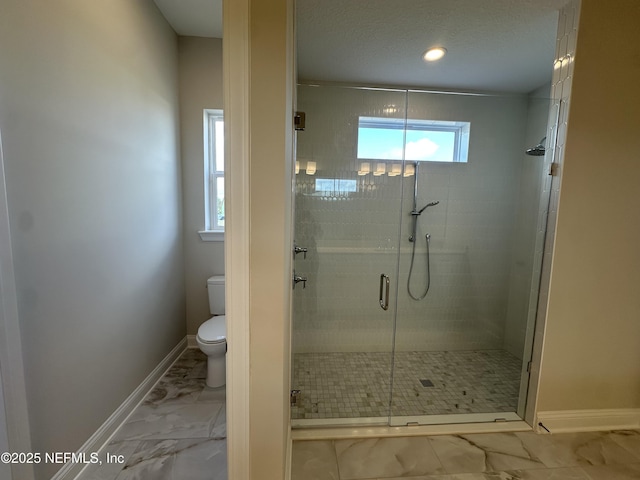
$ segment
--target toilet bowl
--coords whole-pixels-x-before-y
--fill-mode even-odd
[[[224,315],[224,276],[213,276],[208,279],[207,283],[210,311],[214,316],[205,322],[199,327],[196,339],[197,344],[200,349],[207,357],[207,374],[206,383],[208,387],[217,388],[225,385],[226,381],[226,353],[227,349],[226,338],[226,318]]]
[[[220,315],[212,318],[206,321],[199,327],[196,339],[197,344],[200,349],[207,357],[207,372],[206,383],[208,387],[216,388],[225,385],[226,377],[226,352],[227,348],[226,341],[226,320],[224,315]]]

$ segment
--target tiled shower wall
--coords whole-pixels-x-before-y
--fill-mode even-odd
[[[306,113],[306,130],[298,134],[297,158],[301,167],[296,179],[296,243],[309,249],[305,260],[298,254],[295,263],[296,272],[309,278],[305,289],[298,286],[294,293],[293,352],[390,351],[394,337],[394,314],[397,309],[396,350],[429,351],[503,348],[510,341],[507,311],[528,311],[528,295],[510,295],[514,267],[523,255],[530,264],[534,242],[515,245],[532,220],[537,223],[538,196],[520,194],[541,180],[525,166],[540,159],[523,155],[530,137],[543,136],[531,131],[531,100],[525,95],[487,96],[328,87],[300,86],[298,93],[298,108]],[[426,282],[426,233],[431,235],[430,250],[431,287],[426,299],[416,302],[407,295],[407,281],[412,245],[409,241],[414,177],[357,175],[360,163],[356,154],[358,116],[405,117],[471,122],[469,162],[452,164],[422,162],[418,167],[418,208],[433,200],[441,203],[425,211],[419,221],[412,287],[414,295],[423,293]],[[345,192],[336,184],[334,191],[315,191],[316,178],[353,180],[357,182],[357,192]],[[382,272],[391,277],[391,306],[386,312],[378,306],[379,282]],[[306,170],[309,161],[316,163],[317,173],[308,176]],[[528,293],[530,285],[525,282],[519,287]],[[541,114],[545,126],[548,109]],[[518,220],[524,211],[528,220]],[[396,265],[399,250],[401,264]],[[516,342],[513,350],[522,349]]]
[[[551,87],[552,108],[550,114],[547,137],[551,155],[547,155],[545,159],[546,169],[552,162],[556,164],[556,170],[553,176],[545,176],[541,198],[548,197],[548,218],[540,222],[537,233],[534,262],[534,278],[540,278],[540,285],[531,285],[530,318],[535,318],[535,341],[532,346],[534,370],[541,361],[551,273],[552,258],[555,236],[566,136],[569,114],[570,100],[576,50],[581,3],[580,0],[571,0],[559,11],[557,40]],[[535,405],[539,375],[532,375],[533,382],[528,392],[527,405]],[[530,423],[534,422],[533,412],[536,408],[531,408],[526,419]]]
[[[526,338],[535,317],[541,260],[535,254],[536,248],[541,249],[546,225],[546,214],[549,198],[548,187],[549,179],[548,172],[552,149],[548,148],[545,157],[528,156],[524,158],[520,175],[518,200],[516,213],[510,274],[510,287],[505,325],[504,348],[515,356],[522,358],[526,343]],[[549,115],[554,116],[550,98],[550,84],[536,90],[529,95],[529,102],[526,135],[526,148],[530,148],[539,143],[545,135],[548,139],[544,142],[548,147],[552,138],[547,133]],[[555,118],[551,118],[549,124],[555,124]]]

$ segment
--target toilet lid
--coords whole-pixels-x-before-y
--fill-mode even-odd
[[[226,340],[226,319],[224,315],[216,316],[204,322],[198,329],[198,336],[202,341],[210,343],[218,343]]]

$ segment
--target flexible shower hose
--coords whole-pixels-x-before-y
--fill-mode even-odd
[[[414,300],[419,301],[425,298],[429,292],[430,286],[430,250],[429,246],[430,242],[430,235],[428,234],[425,235],[426,245],[426,257],[427,279],[427,283],[426,288],[424,292],[421,296],[417,297],[412,294],[410,284],[414,263],[416,243],[415,238],[415,232],[414,230],[412,251],[407,283],[407,291],[410,297]]]

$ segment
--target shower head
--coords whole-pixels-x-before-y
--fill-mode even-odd
[[[527,149],[525,153],[528,155],[535,156],[544,156],[546,151],[545,145],[544,144],[546,140],[546,137],[543,137],[539,143],[535,146],[531,148]]]
[[[429,207],[437,205],[441,202],[437,201],[434,201],[434,202],[429,203],[423,207],[423,208],[416,212],[415,210],[411,212],[411,214],[416,216],[421,214],[423,211]]]

